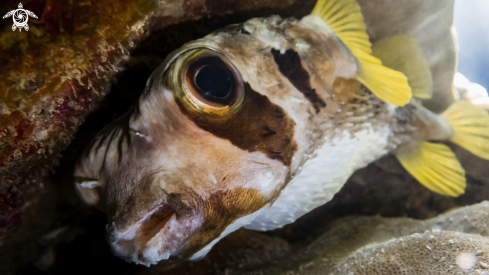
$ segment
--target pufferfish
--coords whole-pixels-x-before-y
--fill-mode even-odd
[[[440,115],[430,112],[415,98],[430,98],[432,89],[430,71],[415,40],[407,36],[397,35],[371,46],[360,7],[355,0],[319,0],[311,14],[301,19],[283,19],[277,16],[252,19],[242,24],[232,25],[185,45],[171,54],[152,74],[141,97],[127,113],[103,129],[91,143],[78,162],[74,172],[77,190],[84,200],[103,209],[108,214],[107,237],[114,254],[128,261],[150,266],[164,260],[197,260],[205,256],[220,239],[242,227],[258,230],[272,230],[293,222],[301,216],[331,200],[352,173],[387,154],[394,154],[405,169],[427,188],[442,195],[459,196],[465,192],[465,173],[453,152],[440,141],[451,141],[480,157],[489,159],[489,114],[463,101],[456,102]]]

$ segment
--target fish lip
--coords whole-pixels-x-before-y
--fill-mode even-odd
[[[165,229],[166,225],[175,214],[175,218],[178,218],[179,216],[176,210],[171,205],[166,203],[162,203],[147,214],[141,219],[136,223],[138,228],[139,235],[137,241],[141,244],[146,244],[150,241],[163,230]]]
[[[112,253],[126,261],[147,266],[154,265],[161,261],[169,260],[172,257],[177,256],[182,247],[185,246],[189,236],[195,231],[195,227],[191,228],[183,226],[190,221],[197,220],[200,212],[195,209],[177,204],[175,205],[165,202],[158,205],[130,226],[125,228],[117,228],[117,223],[115,222],[107,226],[107,237]],[[151,222],[151,217],[156,217],[158,221]],[[180,237],[181,231],[186,232]],[[145,232],[150,234],[144,234]]]
[[[111,246],[113,253],[129,262],[134,262],[145,265],[149,265],[147,261],[141,258],[142,254],[146,249],[147,244],[153,239],[160,234],[160,232],[166,228],[168,231],[168,222],[173,218],[177,219],[180,216],[173,206],[165,202],[158,205],[130,226],[121,229],[116,222],[112,222],[112,224],[107,226],[107,238]]]

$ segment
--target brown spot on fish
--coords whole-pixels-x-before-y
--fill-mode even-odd
[[[187,252],[190,257],[195,251],[195,247],[201,248],[208,244],[222,233],[227,226],[231,224],[239,218],[253,213],[261,208],[265,203],[265,198],[258,190],[239,187],[234,189],[214,193],[209,196],[204,203],[204,222],[199,230],[192,237],[189,241],[183,253]]]
[[[356,79],[347,79],[339,77],[341,78],[336,78],[333,84],[332,91],[334,94],[334,100],[338,102],[348,102],[355,105],[365,101],[365,97],[363,89],[363,85]]]
[[[245,96],[242,105],[238,111],[232,115],[223,117],[218,117],[208,116],[191,112],[181,105],[186,103],[177,101],[183,113],[190,117],[199,127],[221,138],[227,139],[234,145],[244,150],[253,152],[258,151],[262,152],[271,158],[283,162],[286,166],[290,166],[294,153],[297,149],[297,145],[293,138],[295,122],[289,117],[281,107],[274,104],[265,96],[253,90],[248,83],[245,83]]]
[[[261,135],[263,136],[261,137],[268,137],[276,134],[276,131],[271,130],[268,126],[265,126],[264,129],[265,133]]]
[[[282,55],[279,50],[273,49],[271,51],[275,61],[278,66],[280,71],[284,76],[288,78],[291,83],[310,101],[317,112],[319,112],[320,108],[324,108],[326,104],[323,99],[320,98],[316,92],[316,90],[311,88],[309,74],[303,67],[301,63],[301,59],[298,53],[294,51],[289,49]]]

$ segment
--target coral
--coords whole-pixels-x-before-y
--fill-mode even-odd
[[[489,111],[489,96],[487,90],[482,86],[478,84],[470,82],[465,76],[460,73],[455,74],[454,87],[455,85],[454,94],[455,98],[469,101],[472,104],[480,107],[485,109]]]
[[[349,217],[338,220],[324,229],[324,233],[304,248],[297,251],[286,261],[245,274],[274,274],[278,273],[289,274],[436,274],[478,274],[489,267],[489,201],[478,204],[458,209],[426,221],[403,218],[359,217]]]
[[[428,272],[432,274],[459,274],[462,272],[478,273],[482,272],[489,267],[489,240],[484,237],[456,232],[428,232],[420,234],[418,233],[376,245],[373,245],[362,249],[346,259],[345,259],[337,270],[336,274],[422,274]],[[325,274],[321,272],[315,272],[318,274]],[[309,274],[315,274],[314,271]]]

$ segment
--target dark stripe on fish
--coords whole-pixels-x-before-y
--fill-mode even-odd
[[[132,108],[120,117],[110,124],[105,126],[98,134],[97,132],[96,138],[92,139],[89,145],[85,148],[79,161],[88,157],[93,149],[94,153],[95,153],[104,146],[105,146],[104,158],[102,167],[99,169],[103,169],[105,164],[108,151],[111,147],[111,143],[115,141],[117,142],[117,158],[119,162],[122,160],[123,152],[123,143],[126,142],[129,147],[131,144],[131,138],[129,130],[129,119],[133,113],[138,114],[140,109],[136,106],[133,106]]]
[[[281,107],[274,104],[265,96],[253,90],[248,83],[245,83],[245,97],[241,107],[237,112],[232,115],[219,118],[193,113],[189,111],[179,103],[180,109],[196,123],[201,128],[221,138],[227,139],[234,145],[244,150],[251,151],[258,151],[262,152],[272,159],[278,160],[284,163],[285,165],[290,166],[294,153],[297,149],[297,145],[293,138],[295,122],[289,117]]]
[[[290,49],[285,52],[285,54],[281,54],[279,50],[273,49],[271,51],[274,57],[274,59],[279,68],[280,72],[286,77],[287,77],[292,84],[310,101],[317,112],[319,112],[320,108],[324,108],[326,104],[318,95],[314,89],[310,85],[310,78],[308,73],[303,67],[301,63],[301,59],[298,53]]]

